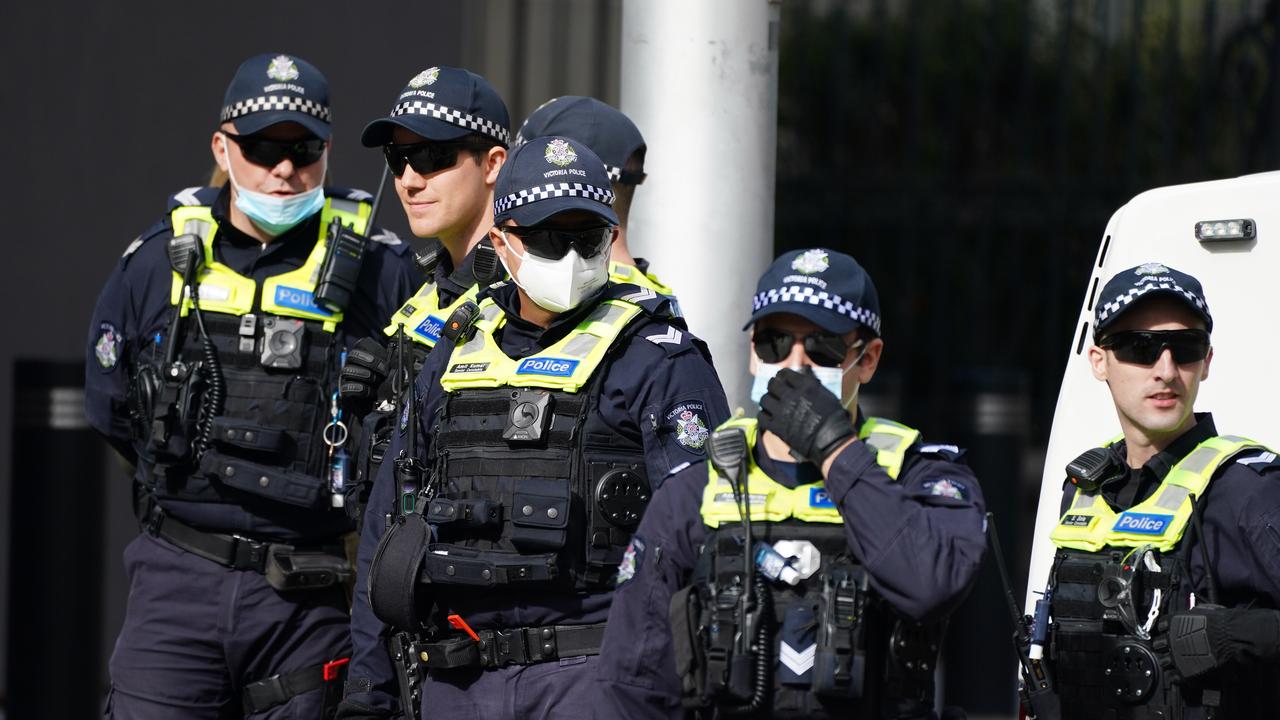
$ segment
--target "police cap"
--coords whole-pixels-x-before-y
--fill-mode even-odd
[[[220,121],[234,123],[237,134],[248,135],[280,122],[297,122],[320,139],[329,139],[331,117],[328,81],[315,66],[298,57],[280,53],[266,53],[252,57],[240,65],[225,93]]]
[[[1212,320],[1201,284],[1196,278],[1158,262],[1148,262],[1119,272],[1106,283],[1099,295],[1095,310],[1094,337],[1099,338],[1106,328],[1112,325],[1118,317],[1135,305],[1139,299],[1157,296],[1166,296],[1181,301],[1198,317],[1205,322],[1207,330],[1212,331]]]
[[[642,183],[645,177],[642,166],[646,144],[637,126],[622,112],[595,98],[583,96],[562,96],[544,103],[525,120],[517,134],[515,145],[519,145],[531,138],[556,135],[575,139],[585,144],[602,159],[613,182],[634,185]],[[641,168],[630,171],[625,170],[627,162],[636,151],[640,152]]]
[[[415,75],[400,93],[388,117],[372,121],[363,130],[361,140],[365,147],[376,147],[389,144],[395,127],[399,126],[430,140],[441,141],[455,140],[471,133],[483,135],[506,147],[510,142],[509,117],[505,104],[494,88],[481,76],[464,69],[446,66],[434,66]]]
[[[877,292],[869,275],[851,256],[824,248],[813,248],[785,253],[773,262],[759,280],[752,304],[752,315],[744,329],[763,317],[784,313],[796,315],[806,319],[825,330],[843,335],[863,326],[879,337],[881,333],[881,318]]]
[[[582,142],[563,137],[550,136],[531,139],[513,151],[503,166],[496,181],[494,207],[495,222],[513,219],[522,226],[536,225],[552,215],[569,210],[584,210],[595,214],[615,226],[619,221],[611,206],[614,200],[611,184],[603,162]]]

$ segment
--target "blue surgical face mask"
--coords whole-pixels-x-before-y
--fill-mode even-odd
[[[866,350],[865,345],[857,358],[845,370],[838,367],[808,366],[819,381],[830,393],[843,402],[843,380],[845,374],[859,363]],[[767,391],[768,383],[782,369],[787,366],[781,363],[776,364],[764,363],[757,358],[757,366],[751,390],[751,400],[758,405]],[[845,404],[846,408],[856,403],[857,387],[855,387],[849,403]],[[791,369],[801,371],[800,366],[792,366]]]
[[[236,191],[235,206],[243,213],[258,227],[274,237],[294,227],[321,210],[324,204],[323,187],[319,186],[313,189],[287,197],[280,197],[248,190],[241,186],[236,180],[231,170],[231,163],[228,158],[228,174]],[[327,165],[327,153],[325,159]]]

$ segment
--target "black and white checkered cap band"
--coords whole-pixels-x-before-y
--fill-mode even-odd
[[[1208,316],[1209,312],[1206,303],[1198,295],[1185,289],[1176,283],[1169,281],[1161,282],[1147,283],[1131,288],[1113,300],[1100,305],[1095,323],[1095,328],[1103,324],[1106,320],[1120,311],[1148,292],[1159,289],[1174,290],[1181,294],[1197,308]]]
[[[507,128],[481,117],[471,115],[446,106],[424,101],[407,101],[399,104],[392,110],[391,117],[409,114],[423,115],[447,122],[490,137],[507,146],[510,134]]]
[[[329,107],[312,100],[290,96],[283,96],[271,95],[246,99],[223,108],[220,121],[225,122],[236,118],[255,113],[269,111],[288,111],[297,112],[313,116],[327,123],[331,123],[331,112]]]
[[[782,288],[773,288],[755,295],[753,299],[753,313],[776,303],[794,303],[818,305],[851,318],[870,328],[878,334],[881,332],[881,319],[877,314],[865,308],[860,307],[836,294],[814,288],[810,286],[786,286]]]
[[[519,191],[495,200],[494,207],[495,215],[500,215],[514,208],[551,198],[564,197],[585,197],[611,206],[614,200],[614,193],[609,189],[603,189],[584,183],[574,183],[564,182],[544,185]]]

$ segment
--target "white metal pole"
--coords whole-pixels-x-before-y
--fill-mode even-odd
[[[741,329],[749,315],[756,281],[772,258],[775,190],[779,5],[776,0],[623,0],[621,54],[621,109],[638,125],[647,140],[646,181],[637,191],[628,227],[628,240],[635,253],[652,261],[654,273],[676,290],[691,330],[709,343],[731,407],[748,406],[747,339]]]

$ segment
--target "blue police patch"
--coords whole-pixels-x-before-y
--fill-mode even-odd
[[[675,404],[667,409],[664,415],[664,422],[675,434],[677,443],[688,450],[698,452],[702,451],[710,434],[709,424],[704,403],[697,401],[684,401]]]
[[[936,496],[947,497],[959,500],[968,500],[969,496],[968,488],[962,483],[951,479],[943,478],[941,479],[927,481],[923,484],[923,488],[931,495]]]
[[[414,332],[420,336],[429,340],[434,343],[439,341],[443,327],[443,320],[434,316],[428,316],[423,322],[416,327]]]
[[[818,487],[810,488],[809,499],[809,506],[817,508],[834,508],[835,505],[828,492],[825,488]]]
[[[113,370],[119,359],[119,351],[121,336],[114,326],[110,323],[105,322],[100,324],[100,335],[94,346],[95,357],[103,370]]]
[[[581,361],[571,359],[534,357],[523,360],[518,366],[516,371],[516,375],[541,375],[559,377],[570,377]]]
[[[645,542],[638,536],[633,536],[625,551],[619,566],[616,578],[616,585],[619,589],[634,578],[642,561],[646,547]]]
[[[1123,512],[1120,516],[1113,527],[1113,531],[1133,534],[1154,535],[1162,535],[1173,519],[1172,515],[1146,513]]]
[[[279,306],[316,313],[327,316],[334,314],[319,305],[315,302],[313,291],[281,285],[277,287],[274,297],[274,302]]]

